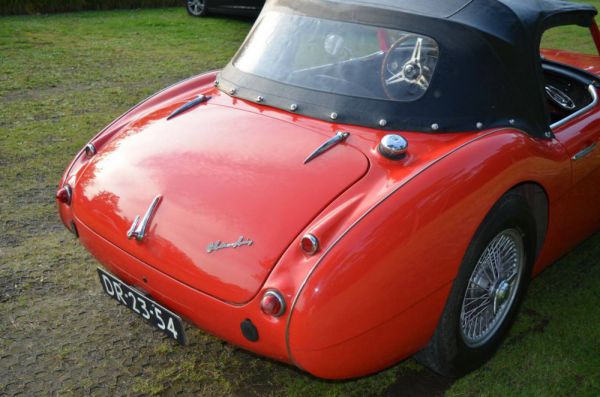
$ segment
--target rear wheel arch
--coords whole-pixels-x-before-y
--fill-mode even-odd
[[[500,345],[507,331],[513,322],[527,287],[536,260],[545,239],[548,221],[548,197],[544,188],[536,182],[524,182],[509,189],[494,203],[478,227],[466,253],[447,301],[444,311],[433,336],[428,345],[415,355],[416,359],[426,366],[443,375],[455,377],[464,375],[487,361]],[[494,229],[504,222],[511,223],[513,217],[520,220],[517,228],[524,238],[526,261],[522,281],[518,283],[517,297],[508,314],[487,344],[471,349],[464,346],[464,341],[458,337],[457,309],[460,309],[466,280],[470,277],[473,265],[477,263],[480,253]]]
[[[510,192],[514,192],[524,197],[530,207],[531,213],[535,220],[536,227],[535,236],[534,259],[537,259],[543,247],[546,237],[548,229],[550,215],[549,212],[549,199],[547,191],[540,183],[529,181],[517,185],[510,189],[503,197]]]

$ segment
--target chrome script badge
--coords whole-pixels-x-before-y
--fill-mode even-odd
[[[230,243],[224,243],[220,241],[212,242],[208,245],[206,249],[207,253],[212,253],[212,252],[227,248],[238,248],[242,246],[251,246],[255,243],[250,239],[246,239],[241,235],[236,242]]]

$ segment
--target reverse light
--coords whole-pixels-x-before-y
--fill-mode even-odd
[[[313,255],[317,253],[319,249],[319,241],[315,235],[309,233],[302,237],[301,244],[301,248],[305,253],[309,255]]]
[[[60,202],[69,205],[71,204],[72,194],[72,190],[70,186],[69,185],[65,185],[57,191],[56,195],[56,199]]]
[[[274,290],[269,290],[264,294],[260,304],[262,312],[268,315],[275,317],[279,317],[285,313],[286,307],[285,301],[279,292]]]

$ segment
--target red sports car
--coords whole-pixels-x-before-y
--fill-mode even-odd
[[[61,219],[103,266],[98,272],[104,291],[179,342],[185,342],[184,320],[244,348],[299,367],[321,378],[351,378],[373,373],[412,355],[439,373],[457,375],[473,369],[491,356],[513,321],[530,279],[600,227],[600,111],[598,100],[600,57],[559,51],[540,51],[540,38],[547,29],[565,25],[586,26],[600,49],[600,35],[592,6],[552,0],[270,0],[237,55],[223,70],[192,77],[145,100],[104,129],[79,153],[62,178],[57,198]]]

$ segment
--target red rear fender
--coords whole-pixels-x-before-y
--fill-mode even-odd
[[[520,183],[532,180],[542,185],[552,198],[561,197],[570,180],[570,168],[568,158],[559,144],[554,141],[537,141],[521,133],[506,130],[493,133],[470,142],[439,160],[423,167],[422,172],[405,182],[377,205],[360,221],[348,228],[342,238],[323,253],[296,297],[287,332],[290,355],[299,366],[318,376],[332,378],[344,375],[360,376],[381,367],[381,361],[391,364],[414,353],[424,347],[432,335],[444,307],[447,296],[464,254],[478,227],[491,208],[504,193]],[[334,353],[346,359],[325,358]]]

